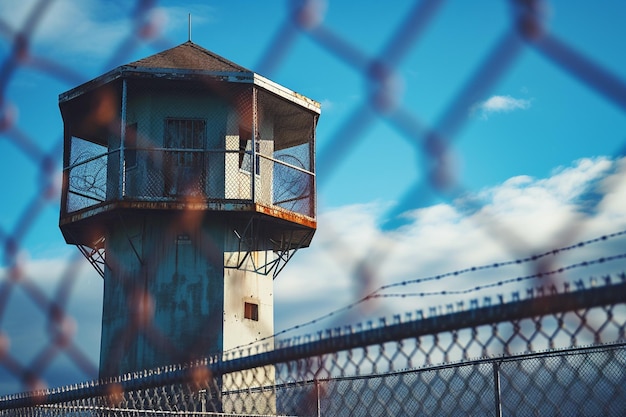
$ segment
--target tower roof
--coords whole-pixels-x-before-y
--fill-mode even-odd
[[[150,68],[164,68],[194,70],[208,71],[239,72],[253,72],[220,56],[190,41],[188,41],[177,46],[155,54],[127,64],[127,66],[133,67]]]
[[[59,104],[61,105],[119,79],[152,79],[182,81],[189,80],[209,79],[221,82],[229,82],[243,84],[251,84],[316,113],[320,114],[320,107],[319,103],[280,85],[254,72],[200,46],[188,40],[177,46],[115,68],[100,76],[84,83],[59,95]]]

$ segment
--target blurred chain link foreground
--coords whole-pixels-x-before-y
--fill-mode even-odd
[[[58,173],[62,142],[46,151],[24,133],[16,122],[17,109],[6,98],[7,87],[18,71],[38,71],[74,86],[85,81],[85,76],[59,62],[31,54],[32,36],[54,1],[40,0],[17,31],[0,17],[0,32],[10,49],[0,67],[0,130],[3,137],[26,156],[38,179],[36,190],[10,231],[0,229],[4,268],[0,286],[0,325],[14,293],[20,289],[40,310],[50,338],[33,361],[26,363],[10,347],[13,335],[0,328],[0,365],[5,375],[21,384],[27,392],[0,397],[0,415],[151,415],[158,416],[186,414],[341,416],[346,415],[622,415],[626,405],[626,350],[624,345],[626,321],[626,279],[623,253],[603,253],[597,258],[580,258],[569,267],[559,267],[564,256],[597,242],[616,241],[624,236],[621,231],[572,245],[585,223],[572,223],[545,254],[512,260],[510,264],[530,264],[534,274],[507,280],[504,276],[458,293],[470,298],[390,318],[279,340],[244,347],[193,363],[179,364],[98,381],[87,378],[85,383],[50,389],[43,376],[54,359],[62,354],[87,375],[97,375],[97,368],[74,342],[75,320],[66,313],[83,260],[78,253],[68,265],[52,294],[26,273],[27,261],[19,253],[45,207],[58,204]],[[268,30],[275,33],[258,66],[258,72],[269,75],[279,70],[292,50],[295,41],[305,36],[367,80],[369,96],[346,120],[317,156],[318,185],[327,184],[376,119],[384,119],[414,143],[425,164],[424,175],[406,190],[388,217],[420,207],[423,195],[432,193],[451,199],[464,195],[463,178],[456,178],[451,151],[466,122],[467,109],[486,96],[495,84],[515,67],[515,59],[530,48],[622,111],[626,110],[626,84],[615,75],[550,32],[543,20],[547,4],[541,1],[511,0],[511,23],[433,126],[427,126],[400,102],[394,70],[419,41],[445,1],[418,0],[403,21],[390,23],[392,36],[379,56],[370,56],[323,22],[323,2],[312,0],[289,3],[284,23]],[[132,12],[130,34],[113,51],[109,63],[117,65],[146,43],[161,49],[170,43],[161,36],[154,1],[138,0]],[[372,291],[373,276],[385,274],[377,268],[395,249],[391,246],[360,259],[352,277],[363,289],[364,298],[347,308],[379,298],[422,298],[425,293],[382,293],[392,285]],[[102,197],[102,159],[87,157],[71,169],[89,171],[83,183],[72,185],[84,195],[67,203],[80,206]],[[492,241],[519,254],[518,243],[494,217],[487,230]],[[469,272],[498,270],[503,264],[472,267],[427,279],[435,282]],[[506,296],[492,292],[510,283],[529,287]],[[576,269],[579,279],[565,282],[557,277],[567,269]],[[594,267],[605,264],[611,273],[594,276]],[[283,169],[304,171],[291,160],[284,160]],[[265,385],[265,374],[275,374],[275,384]],[[278,183],[288,195],[294,184]],[[154,184],[146,183],[144,192],[155,193]],[[467,204],[478,211],[482,202],[472,201]],[[305,203],[295,211],[315,210]],[[91,154],[90,143],[84,143],[85,156]],[[439,290],[444,299],[455,291]],[[301,204],[285,197],[285,204]]]

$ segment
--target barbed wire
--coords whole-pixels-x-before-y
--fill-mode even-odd
[[[255,345],[261,345],[270,340],[276,340],[282,336],[320,323],[328,319],[335,318],[369,301],[379,298],[421,298],[432,296],[462,295],[476,293],[493,288],[501,288],[508,284],[521,283],[535,279],[548,278],[572,270],[619,260],[626,259],[626,253],[622,253],[579,262],[548,271],[542,270],[533,274],[500,280],[481,285],[476,285],[470,288],[458,290],[424,291],[417,293],[403,293],[381,294],[381,292],[391,288],[406,287],[410,285],[426,283],[436,281],[440,282],[447,278],[453,278],[470,273],[496,269],[512,265],[520,266],[526,263],[536,262],[547,256],[553,256],[568,251],[580,249],[592,244],[603,242],[626,235],[626,229],[559,248],[555,248],[536,255],[518,259],[496,262],[488,264],[464,268],[436,275],[397,282],[383,285],[361,298],[340,308],[331,311],[313,319],[282,330],[272,335],[251,343],[235,347],[228,352],[237,351]],[[563,285],[566,291],[570,287],[570,282],[564,282]],[[556,288],[553,282],[549,291],[555,292]]]
[[[513,265],[521,265],[526,263],[538,261],[547,256],[553,256],[564,252],[582,248],[591,244],[602,242],[606,241],[610,239],[626,235],[626,230],[621,231],[583,241],[564,247],[551,249],[540,254],[512,260],[496,262],[478,266],[474,266],[424,278],[421,278],[384,285],[377,290],[372,295],[389,288],[438,280],[449,277],[454,277],[471,272],[475,272],[498,268]],[[539,272],[531,276],[534,277],[541,277],[549,274],[545,273]],[[579,266],[588,266],[596,262],[590,261],[586,264],[584,260]],[[552,273],[562,272],[567,269],[558,268],[558,270],[552,271]]]
[[[626,259],[626,253],[616,255],[608,256],[586,261],[579,262],[546,272],[541,272],[524,276],[500,280],[496,282],[482,285],[478,285],[470,288],[455,290],[430,291],[415,293],[403,293],[399,294],[393,293],[389,294],[374,294],[369,298],[392,298],[423,297],[439,295],[461,295],[481,292],[481,291],[492,288],[500,288],[507,284],[520,283],[525,281],[529,281],[533,279],[540,279],[563,273],[563,272],[594,265],[602,264],[622,259]],[[556,288],[553,283],[551,289]],[[564,284],[569,288],[569,283]]]

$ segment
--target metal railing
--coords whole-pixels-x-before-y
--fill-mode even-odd
[[[282,152],[273,157],[260,154],[257,162],[263,175],[252,175],[245,161],[253,156],[250,151],[193,150],[164,148],[137,148],[131,150],[136,160],[141,161],[144,166],[140,169],[135,166],[123,168],[123,198],[138,201],[175,201],[189,197],[199,197],[209,202],[223,202],[230,201],[255,202],[271,206],[275,206],[310,217],[314,217],[314,173],[307,170],[297,157],[287,152]],[[117,175],[109,171],[107,162],[110,158],[119,159],[119,150],[92,155],[86,153],[66,168],[68,175],[67,212],[70,213],[97,206],[110,201],[118,200],[115,190],[107,190],[107,175]],[[252,181],[256,181],[256,186],[252,187]],[[254,189],[257,196],[251,195]]]

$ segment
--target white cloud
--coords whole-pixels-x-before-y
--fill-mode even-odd
[[[71,0],[56,0],[49,3],[35,27],[32,42],[34,49],[48,58],[63,61],[67,64],[79,64],[83,66],[89,63],[89,59],[109,59],[123,41],[132,34],[134,28],[133,13],[136,6],[134,2],[104,2],[100,0],[82,0],[78,2]],[[155,35],[175,35],[174,39],[187,40],[187,21],[188,13],[192,14],[194,25],[200,25],[211,20],[214,10],[210,6],[199,4],[186,7],[156,7],[150,10],[146,17]],[[20,30],[39,2],[35,0],[12,0],[0,2],[0,14],[7,23],[11,25],[14,31]]]
[[[166,33],[177,39],[182,39],[183,34],[185,39],[188,33],[188,22],[189,14],[191,14],[191,19],[192,39],[193,41],[194,28],[214,21],[217,12],[214,7],[207,4],[186,4],[183,6],[162,6],[157,9],[167,17],[167,22]]]
[[[530,108],[531,104],[531,100],[515,98],[507,95],[506,96],[496,95],[473,106],[472,113],[479,112],[482,119],[488,119],[489,116],[494,113],[505,113],[517,110],[525,110]]]
[[[332,110],[335,105],[335,103],[329,99],[325,99],[321,101],[321,103],[322,111],[326,111],[327,112],[331,110]]]

